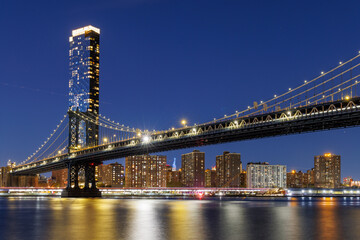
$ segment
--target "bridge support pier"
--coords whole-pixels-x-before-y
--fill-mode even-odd
[[[95,163],[71,163],[71,161],[68,165],[68,181],[66,189],[63,190],[61,197],[101,197],[101,192],[96,188],[95,173]],[[79,186],[79,171],[83,170],[85,174],[85,181],[84,186]]]

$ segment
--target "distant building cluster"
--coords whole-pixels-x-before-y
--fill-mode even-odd
[[[214,188],[324,188],[355,187],[360,187],[360,181],[355,181],[350,177],[345,177],[341,184],[341,159],[340,155],[328,153],[314,157],[314,167],[304,172],[293,170],[287,172],[287,167],[284,165],[272,165],[267,162],[248,162],[245,169],[243,169],[240,153],[231,153],[226,151],[216,157],[215,162],[215,166],[210,169],[205,169],[205,153],[197,150],[181,155],[181,169],[176,169],[176,158],[171,166],[167,164],[167,157],[162,155],[144,155],[130,156],[125,158],[125,166],[119,163],[103,164],[96,166],[95,178],[96,176],[97,187],[136,188],[192,187],[197,188],[209,187]],[[12,162],[8,162],[8,166],[0,168],[0,187],[67,187],[68,174],[67,169],[54,170],[50,179],[40,175],[26,176],[17,176],[10,174],[12,169],[16,164]],[[85,182],[84,176],[79,170],[79,186],[81,187]]]
[[[340,155],[335,155],[330,153],[326,153],[323,155],[319,155],[314,157],[314,167],[306,172],[297,171],[293,170],[287,174],[287,187],[290,188],[337,188],[341,187],[341,159]]]
[[[47,177],[46,179],[44,176],[38,175],[28,175],[20,176],[12,175],[11,172],[12,168],[16,166],[15,162],[8,161],[7,166],[3,167],[0,168],[0,187],[48,187]]]

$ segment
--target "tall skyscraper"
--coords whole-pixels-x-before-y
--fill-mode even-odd
[[[187,187],[204,187],[205,185],[205,153],[198,150],[194,150],[193,152],[185,154],[182,154],[182,177],[183,185]]]
[[[93,119],[94,121],[98,121],[99,107],[99,57],[100,29],[94,27],[90,25],[72,31],[72,35],[69,39],[70,44],[69,57],[69,110],[73,111],[77,111],[83,115]],[[95,124],[88,121],[85,121],[69,111],[69,150],[71,150],[80,147],[89,146],[98,144],[98,126]]]
[[[250,188],[286,188],[286,174],[287,174],[285,165],[270,165],[266,162],[262,163],[247,163],[247,187]]]
[[[167,175],[166,156],[146,155],[139,155],[135,156],[125,157],[125,186],[128,187],[144,188],[151,187],[166,187]]]
[[[323,155],[315,156],[314,159],[314,167],[315,183],[315,187],[324,188],[335,188],[340,187],[341,183],[341,159],[340,155],[335,155],[330,153],[326,153]]]
[[[240,187],[241,183],[240,182],[240,175],[242,171],[242,166],[241,157],[239,153],[232,153],[225,151],[222,155],[216,156],[216,177],[217,187]]]

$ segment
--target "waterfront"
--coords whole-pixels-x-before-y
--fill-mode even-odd
[[[0,239],[360,239],[360,200],[356,198],[297,198],[277,200],[270,198],[266,199],[247,201],[229,198],[225,198],[221,200],[143,199],[68,199],[45,197],[5,197],[0,199]]]

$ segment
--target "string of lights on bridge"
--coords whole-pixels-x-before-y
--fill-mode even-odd
[[[326,72],[321,71],[320,75],[310,80],[304,80],[303,84],[299,85],[298,87],[292,88],[288,88],[288,91],[280,95],[275,94],[274,97],[266,101],[260,101],[260,104],[257,104],[255,101],[253,106],[249,106],[245,109],[241,111],[235,111],[235,113],[218,118],[214,118],[213,121],[205,123],[206,124],[213,122],[217,122],[222,121],[236,117],[242,116],[246,116],[251,114],[258,113],[264,110],[259,110],[255,112],[250,112],[257,109],[261,106],[266,108],[267,110],[280,105],[280,103],[275,101],[305,87],[310,86],[310,84],[330,74],[359,58],[360,56],[360,51],[356,56],[345,62],[339,62],[339,65]],[[299,93],[295,96],[289,97],[281,102],[283,103],[289,101],[295,98],[305,94],[322,86],[331,81],[336,79],[346,73],[360,66],[360,63],[340,73],[336,76],[329,79],[319,84]],[[338,88],[348,82],[348,81],[341,84],[337,85],[338,90],[337,94],[346,88]],[[303,100],[291,105],[299,105],[303,102],[309,105],[310,101]],[[327,95],[329,96],[323,95],[323,99],[333,95]],[[355,83],[351,86],[357,85],[359,81],[355,81]],[[271,105],[267,105],[272,102],[276,102]],[[355,79],[359,77],[357,74],[356,78],[351,79]],[[305,99],[309,99],[309,97]]]

